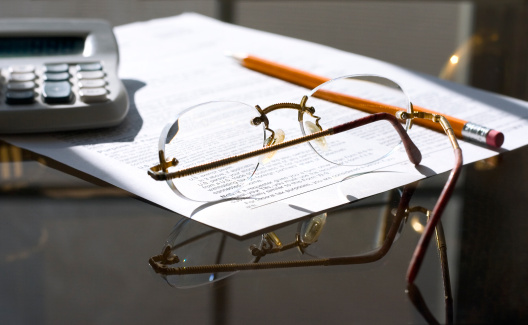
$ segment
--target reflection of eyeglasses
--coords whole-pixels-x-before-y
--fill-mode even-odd
[[[422,213],[429,219],[430,211],[420,206],[408,207],[408,203],[416,186],[412,184],[405,187],[402,192],[393,190],[387,201],[379,202],[379,196],[369,198],[305,220],[298,224],[294,242],[283,244],[280,238],[288,238],[294,225],[289,225],[257,237],[243,240],[235,239],[192,220],[184,218],[176,225],[167,242],[162,254],[153,257],[148,261],[156,272],[162,274],[168,283],[178,288],[197,286],[225,278],[240,270],[344,264],[356,264],[373,262],[384,257],[400,234],[407,219],[415,226],[414,222],[419,222],[416,215],[409,219],[411,213]],[[445,323],[451,324],[453,317],[453,305],[445,239],[441,222],[436,226],[436,240],[443,280],[445,311]],[[409,283],[407,287],[408,296],[417,309],[430,324],[439,323],[429,309],[416,285]],[[294,248],[305,257],[306,261],[261,261],[273,254],[281,255]],[[373,211],[379,211],[380,206],[386,207],[378,218],[373,218]],[[233,263],[237,258],[251,261],[244,263]],[[326,256],[341,256],[336,258],[322,258]],[[233,253],[236,248],[242,248],[241,251]],[[178,256],[172,254],[177,251]]]
[[[263,109],[236,102],[210,102],[191,107],[183,112],[163,129],[159,143],[159,164],[150,169],[149,173],[155,180],[165,180],[176,194],[189,199],[200,201],[211,201],[234,197],[258,197],[270,193],[280,196],[280,182],[290,182],[308,191],[330,182],[347,173],[357,172],[357,166],[370,165],[389,156],[397,162],[407,159],[418,165],[422,155],[406,133],[414,118],[423,118],[442,125],[455,151],[456,162],[414,255],[407,279],[412,282],[417,272],[426,247],[456,182],[462,161],[462,155],[453,131],[446,119],[438,115],[413,111],[410,101],[399,85],[388,79],[377,76],[345,76],[327,82],[316,88],[298,104],[292,103],[275,104]],[[288,158],[288,163],[279,166],[284,177],[273,182],[260,179],[249,182],[260,165],[269,163],[277,150],[294,146],[307,141],[318,156],[331,163],[327,166],[318,165],[310,156],[300,153]],[[267,114],[277,111],[276,120],[286,119],[281,109],[292,109],[297,111],[297,116],[303,136],[284,142],[285,132],[281,129],[271,129]],[[349,108],[382,107],[395,112],[395,116],[385,113],[380,113],[357,118],[359,113]],[[352,171],[342,171],[339,166],[356,166]],[[402,157],[399,147],[402,143],[408,158]],[[307,178],[317,178],[316,182],[306,182]],[[294,131],[286,123],[286,132]],[[397,118],[406,122],[403,128]]]
[[[386,198],[380,201],[379,196],[341,207],[274,230],[255,237],[243,238],[233,237],[187,218],[183,219],[176,225],[168,239],[162,254],[152,257],[149,262],[156,272],[164,275],[168,283],[177,287],[188,287],[213,282],[229,276],[237,271],[247,270],[324,265],[356,264],[373,262],[383,257],[401,232],[409,202],[415,186],[409,186],[402,192],[395,190],[385,194]],[[376,218],[372,214],[380,211],[380,206],[382,211]]]

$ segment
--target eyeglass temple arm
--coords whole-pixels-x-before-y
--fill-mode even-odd
[[[412,141],[409,136],[396,117],[387,113],[377,113],[321,131],[317,132],[301,137],[283,142],[279,144],[268,146],[246,153],[222,159],[170,173],[166,172],[166,168],[173,165],[178,162],[174,159],[164,164],[162,163],[150,168],[148,173],[154,180],[166,180],[183,177],[225,166],[243,160],[259,156],[274,151],[283,149],[319,138],[343,132],[371,123],[382,120],[387,120],[395,128],[401,139],[410,160],[415,165],[419,164],[422,158],[420,151]],[[163,151],[160,151],[160,161],[165,161],[164,155]]]
[[[438,223],[447,204],[453,192],[462,167],[463,160],[462,151],[457,142],[454,132],[446,118],[440,115],[418,112],[414,112],[417,117],[426,118],[441,124],[453,147],[455,159],[455,166],[451,171],[447,181],[433,210],[429,220],[414,252],[407,273],[407,283],[413,283],[421,266],[427,247],[433,234],[435,228]],[[401,117],[406,119],[405,113],[403,113]]]
[[[442,223],[440,219],[436,227],[436,238],[437,246],[439,254],[443,282],[444,292],[444,297],[446,317],[446,324],[453,324],[453,301],[451,287],[449,268],[447,254],[447,248]],[[414,286],[414,283],[410,284]]]
[[[436,241],[442,275],[444,293],[445,321],[446,324],[452,324],[453,320],[453,303],[450,278],[447,254],[447,247],[443,228],[441,220],[439,220],[435,228]],[[417,286],[413,283],[407,283],[407,294],[415,306],[429,324],[440,324],[438,322],[430,311]],[[425,214],[429,220],[431,216],[431,211],[419,206],[415,207],[409,208],[409,212],[420,212]]]

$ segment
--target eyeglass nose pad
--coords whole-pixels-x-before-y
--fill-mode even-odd
[[[303,222],[301,226],[300,233],[300,239],[302,243],[307,244],[311,244],[315,243],[318,239],[321,233],[326,222],[327,213],[323,213],[313,217]]]
[[[281,129],[276,129],[278,130],[274,131],[274,135],[271,136],[266,139],[266,143],[265,146],[269,146],[279,144],[283,142],[285,138],[285,134],[283,130]],[[261,164],[265,164],[269,162],[273,157],[277,151],[274,151],[261,155],[259,161]]]
[[[270,232],[265,234],[265,237],[272,242],[276,247],[280,248],[282,247],[282,243],[278,236],[273,232]]]
[[[312,134],[316,132],[322,131],[322,128],[316,124],[310,121],[305,121],[304,124],[305,124],[305,128],[308,133],[307,135]],[[316,144],[321,150],[325,151],[328,149],[327,144],[326,138],[325,137],[321,137],[311,141],[311,142]]]

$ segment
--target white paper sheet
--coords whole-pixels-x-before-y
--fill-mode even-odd
[[[57,160],[183,215],[237,235],[242,235],[365,197],[429,176],[449,170],[453,165],[452,149],[445,135],[415,126],[409,133],[423,154],[422,163],[417,167],[397,155],[372,168],[375,172],[337,182],[324,176],[325,162],[320,159],[305,158],[307,164],[294,172],[286,168],[292,153],[288,148],[275,163],[258,170],[255,179],[267,182],[266,190],[273,195],[258,201],[232,201],[211,205],[186,200],[175,195],[165,183],[153,181],[147,174],[147,168],[157,163],[157,145],[159,134],[168,120],[187,107],[211,100],[235,100],[262,107],[279,102],[291,101],[298,102],[307,90],[244,68],[232,59],[224,55],[225,51],[240,51],[249,53],[328,77],[366,73],[386,76],[402,85],[414,104],[502,131],[505,135],[503,150],[511,150],[528,144],[528,103],[453,84],[375,60],[302,41],[222,23],[196,14],[185,14],[178,16],[116,27],[115,31],[120,50],[120,76],[124,81],[132,101],[131,111],[122,125],[111,129],[44,135],[2,136],[3,140]],[[461,141],[465,164],[495,155],[500,151]],[[293,150],[293,156],[313,154],[307,146]]]

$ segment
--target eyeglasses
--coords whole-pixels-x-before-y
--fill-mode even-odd
[[[410,100],[398,84],[384,77],[368,75],[362,76],[355,75],[336,78],[317,87],[301,99],[300,103],[284,103],[274,104],[263,109],[238,102],[209,102],[197,105],[185,110],[164,127],[159,140],[158,151],[160,163],[150,168],[149,175],[156,180],[165,180],[176,194],[185,198],[198,201],[214,201],[229,198],[262,198],[271,193],[280,197],[284,183],[307,191],[357,173],[360,167],[374,169],[376,164],[384,159],[391,159],[398,163],[408,159],[414,164],[420,164],[421,154],[406,132],[411,126],[413,119],[420,118],[441,124],[455,151],[455,165],[432,214],[413,257],[408,274],[408,281],[413,282],[418,270],[428,242],[453,190],[462,162],[462,154],[449,122],[439,115],[414,111]],[[262,172],[260,177],[255,173],[260,166],[273,164],[275,153],[279,150],[295,146],[307,142],[316,155],[309,155],[297,152],[287,157],[286,163],[274,165],[274,169]],[[289,124],[287,110],[296,110],[301,136],[285,142],[286,133],[295,133],[295,129]],[[360,117],[363,113],[349,108],[354,108],[375,110],[380,107],[389,108],[396,114],[379,113]],[[269,182],[264,178],[280,170],[282,177]],[[271,127],[269,117],[273,114],[283,128]],[[317,182],[309,180],[316,177]]]

